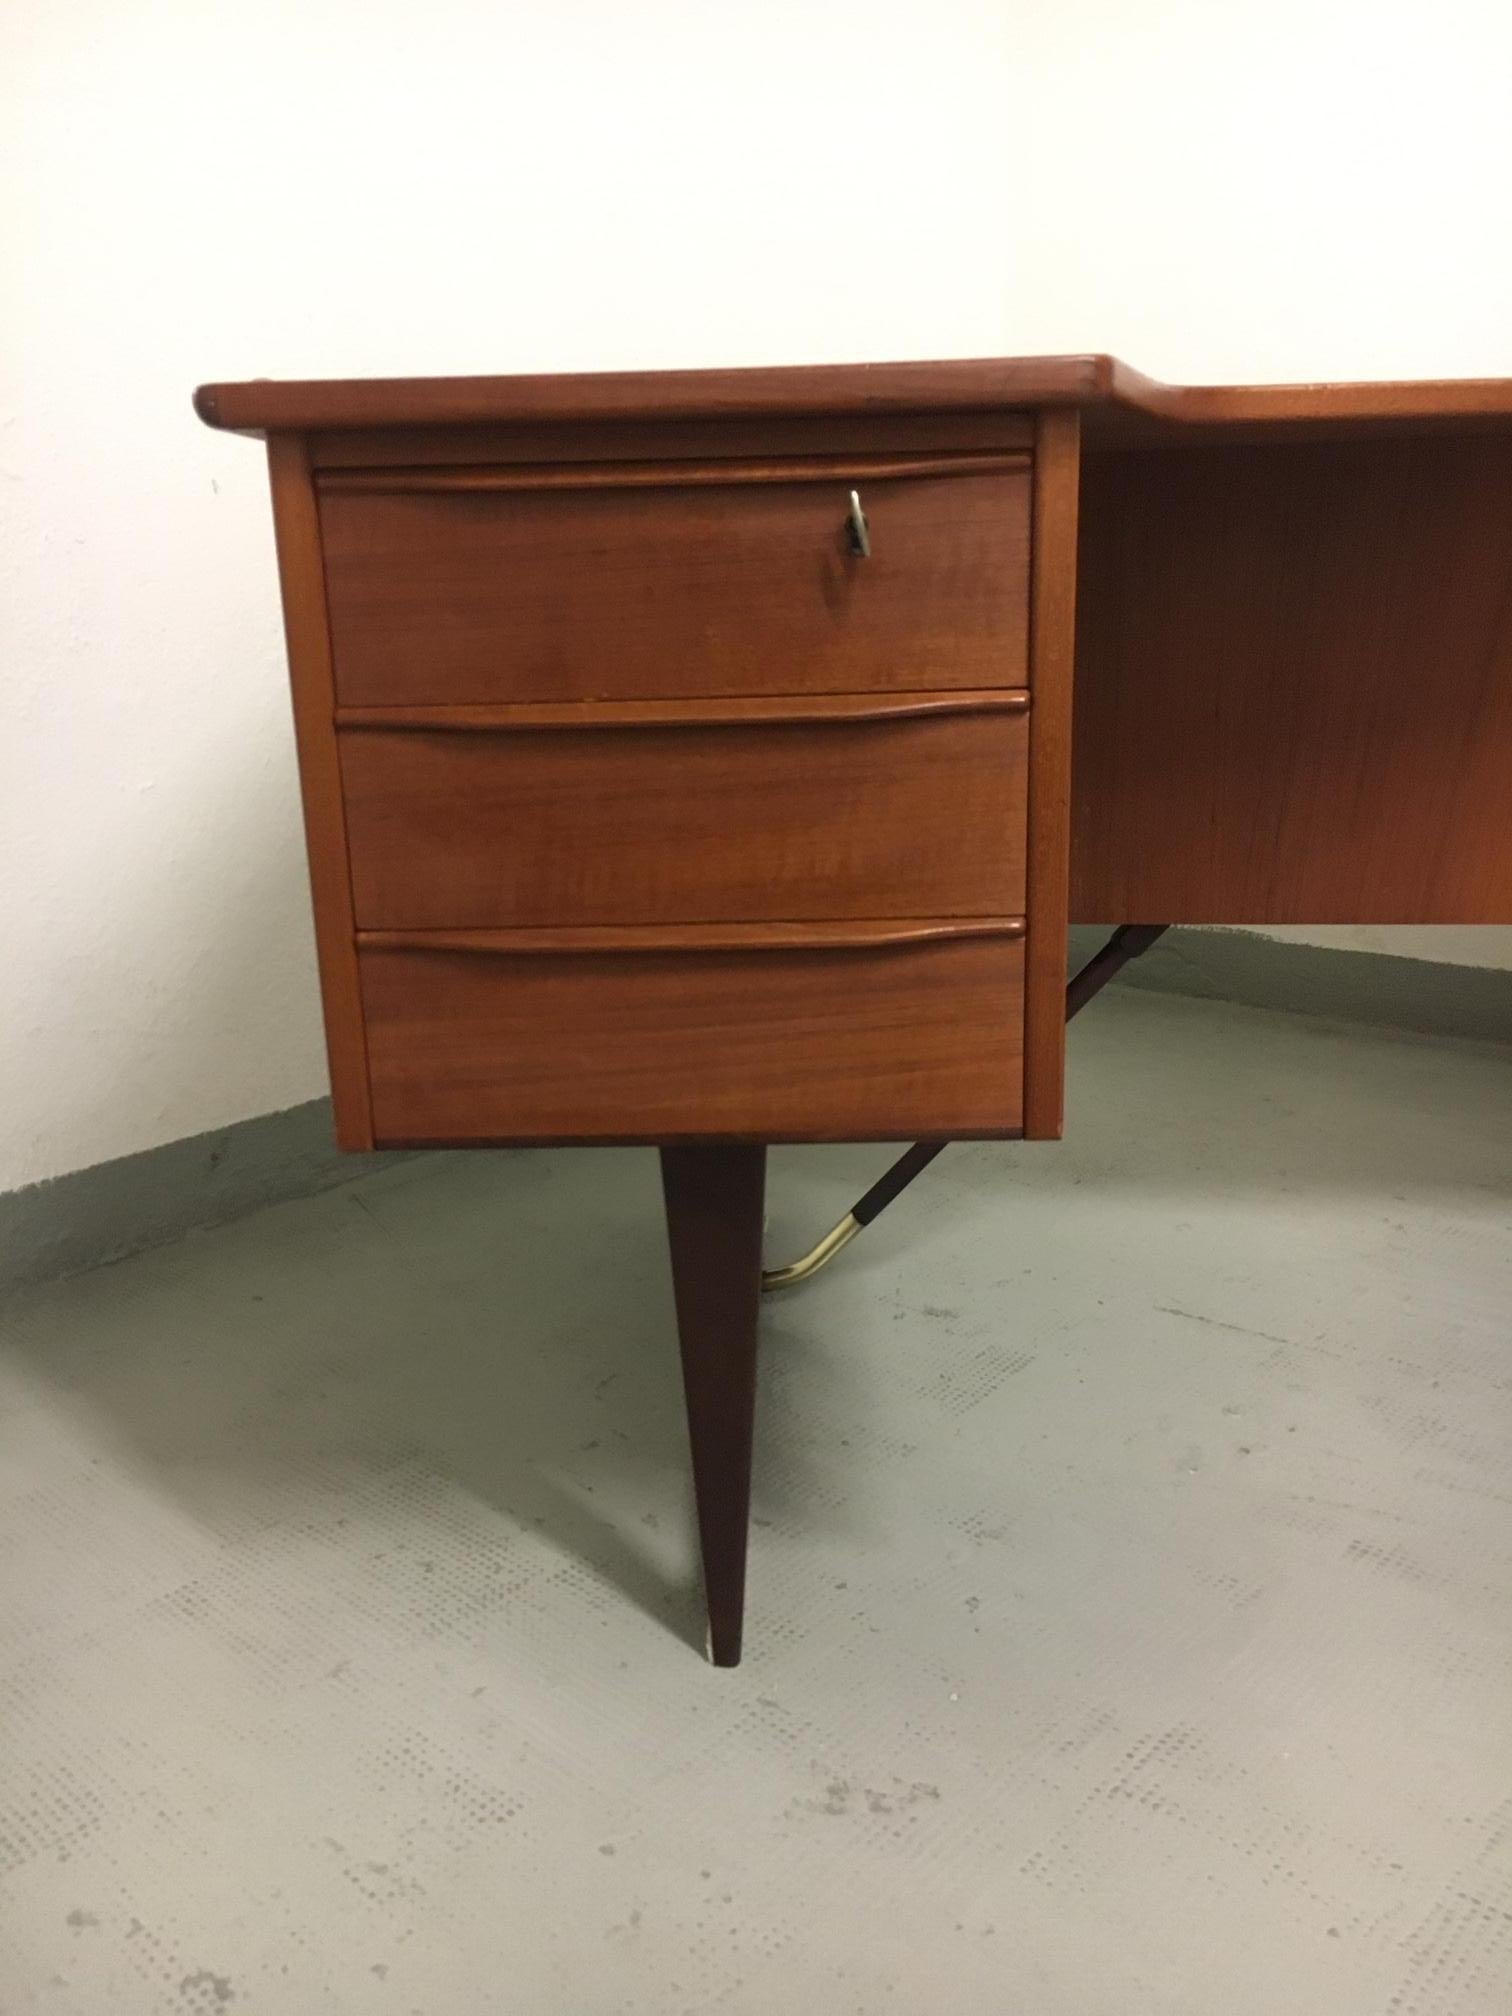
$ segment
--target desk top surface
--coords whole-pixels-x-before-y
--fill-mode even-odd
[[[1176,386],[1161,383],[1102,353],[1064,356],[655,372],[217,383],[200,386],[193,401],[200,418],[213,427],[243,432],[520,422],[715,419],[815,415],[877,415],[1066,406],[1080,407],[1093,438],[1170,440],[1187,432],[1512,423],[1512,378],[1353,383]]]

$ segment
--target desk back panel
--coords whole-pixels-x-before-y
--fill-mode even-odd
[[[1083,467],[1073,786],[1072,915],[1075,920],[1246,923],[1512,922],[1512,432],[1482,430],[1109,449],[1088,456]]]

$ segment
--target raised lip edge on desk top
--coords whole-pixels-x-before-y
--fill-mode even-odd
[[[579,374],[392,379],[260,380],[202,385],[194,394],[195,411],[211,427],[247,433],[526,422],[696,421],[764,417],[878,416],[1061,406],[1111,410],[1180,428],[1251,423],[1323,423],[1512,417],[1512,378],[1248,385],[1172,385],[1151,379],[1105,353],[1064,356]]]

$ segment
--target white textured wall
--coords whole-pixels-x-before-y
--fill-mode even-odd
[[[304,1099],[324,1085],[262,462],[256,446],[201,430],[187,400],[200,378],[789,362],[1111,348],[1156,374],[1200,379],[1512,372],[1512,263],[1505,255],[1512,23],[1505,5],[1145,0],[932,0],[916,5],[646,0],[404,1],[73,0],[50,7],[11,0],[0,50],[0,344],[0,696],[0,1189]],[[1479,950],[1512,965],[1512,932]]]

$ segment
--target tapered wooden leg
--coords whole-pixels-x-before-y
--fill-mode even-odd
[[[766,1150],[763,1146],[663,1147],[661,1159],[713,1663],[733,1667],[740,1661],[749,1516]]]

